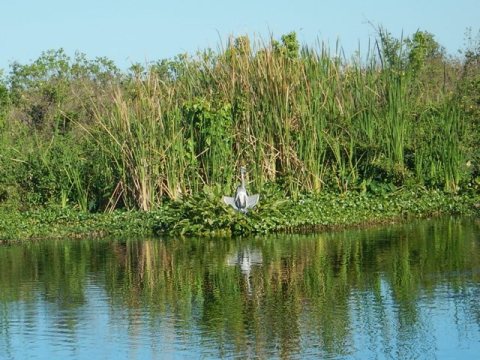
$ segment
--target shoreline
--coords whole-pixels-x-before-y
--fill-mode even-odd
[[[259,207],[247,215],[240,214],[224,206],[213,196],[203,196],[167,203],[159,209],[150,212],[132,211],[116,211],[109,213],[87,213],[71,208],[47,207],[22,212],[18,210],[0,207],[0,244],[4,245],[46,239],[74,239],[93,238],[178,236],[191,237],[230,237],[239,235],[281,233],[313,233],[352,228],[365,228],[393,224],[404,223],[416,218],[431,218],[441,216],[480,216],[480,198],[479,194],[469,195],[453,195],[433,190],[432,191],[405,191],[375,195],[353,192],[342,194],[327,193],[315,196],[305,196],[297,200],[264,197],[261,201]]]

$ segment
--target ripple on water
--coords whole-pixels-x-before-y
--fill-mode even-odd
[[[431,221],[416,232],[399,230],[400,237],[385,232],[370,238],[367,231],[327,235],[331,241],[309,237],[242,240],[247,246],[228,240],[221,242],[190,241],[111,243],[84,242],[47,244],[36,252],[29,248],[17,253],[18,268],[27,268],[48,253],[47,261],[38,265],[43,272],[32,281],[29,272],[3,272],[1,277],[0,359],[90,359],[239,358],[418,358],[432,357],[474,358],[479,349],[480,299],[479,252],[472,247],[470,240],[463,242],[454,237],[458,224],[440,223],[433,233]],[[68,249],[70,274],[61,272],[57,266],[47,270],[50,259],[56,259],[55,264],[64,264]],[[467,230],[459,228],[458,234],[468,234]],[[150,276],[148,285],[142,276]]]

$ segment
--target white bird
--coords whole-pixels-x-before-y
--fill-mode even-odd
[[[246,168],[242,166],[240,170],[241,172],[241,185],[237,188],[235,196],[231,197],[223,196],[223,201],[228,205],[232,206],[236,210],[242,213],[247,213],[248,209],[252,208],[258,203],[259,199],[259,194],[251,195],[249,196],[247,193],[245,183],[245,176]]]

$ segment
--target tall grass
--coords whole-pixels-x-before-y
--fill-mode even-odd
[[[433,108],[423,114],[421,120],[425,124],[419,129],[426,129],[419,135],[419,144],[415,149],[415,168],[416,174],[419,179],[424,179],[438,186],[442,186],[446,191],[456,192],[462,179],[466,177],[466,166],[467,160],[465,154],[465,147],[467,144],[463,141],[467,137],[465,124],[456,104],[452,103],[448,103],[439,108]]]
[[[463,168],[467,152],[463,113],[452,101],[450,92],[439,89],[434,98],[423,99],[422,85],[411,71],[386,60],[401,58],[403,49],[378,47],[379,55],[370,50],[365,59],[356,58],[347,59],[338,51],[332,53],[324,46],[299,50],[294,37],[284,37],[281,42],[251,44],[247,38],[238,38],[217,53],[209,51],[147,66],[144,72],[118,78],[104,86],[102,96],[84,101],[85,113],[92,116],[74,120],[83,135],[81,140],[89,150],[81,161],[95,175],[95,184],[84,179],[68,165],[66,170],[81,207],[86,207],[93,187],[102,194],[96,196],[97,208],[112,209],[119,206],[149,210],[156,207],[165,199],[176,199],[209,189],[221,194],[233,191],[240,165],[247,165],[253,191],[273,182],[278,184],[290,195],[333,188],[343,192],[357,188],[366,181],[391,181],[400,185],[409,179],[422,184],[441,186],[450,191],[456,191],[467,175]]]
[[[126,90],[115,84],[111,90],[113,102],[99,105],[94,104],[94,122],[89,126],[84,128],[89,136],[97,145],[96,158],[109,176],[113,190],[109,200],[109,207],[113,207],[121,201],[124,205],[137,207],[143,210],[149,210],[160,202],[164,195],[175,199],[183,189],[181,179],[188,169],[186,149],[183,145],[184,136],[180,113],[175,107],[171,89],[152,75],[144,79],[134,79]]]
[[[95,111],[95,126],[88,130],[95,138],[103,155],[99,157],[116,177],[115,196],[122,196],[124,203],[147,210],[159,204],[164,197],[175,199],[181,195],[201,191],[205,185],[219,184],[222,191],[229,191],[235,181],[235,171],[242,163],[247,165],[257,187],[269,182],[280,182],[291,195],[303,191],[318,192],[328,183],[343,191],[356,187],[360,179],[376,177],[375,171],[392,173],[394,179],[407,176],[409,164],[405,160],[406,151],[416,145],[415,113],[413,106],[417,92],[411,76],[392,67],[388,68],[374,57],[367,59],[366,65],[331,54],[324,47],[317,51],[309,49],[289,55],[270,46],[253,49],[235,43],[219,54],[204,53],[195,58],[184,58],[180,71],[167,78],[149,70],[145,76],[133,79],[127,88],[118,85],[112,90],[113,104]],[[430,176],[442,178],[447,189],[454,190],[461,180],[461,131],[457,114],[445,108],[438,116],[446,122],[437,135],[443,137],[440,142],[421,141],[421,148],[415,149],[419,163],[414,166],[419,177],[426,178],[425,166],[440,167]],[[437,154],[435,159],[426,155],[429,151]]]

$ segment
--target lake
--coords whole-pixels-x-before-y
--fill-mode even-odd
[[[420,358],[477,358],[480,353],[480,218],[443,218],[377,228],[304,235],[274,235],[247,238],[181,239],[46,240],[0,247],[0,359],[158,359],[181,358],[351,358],[360,359],[383,358],[403,359]]]

